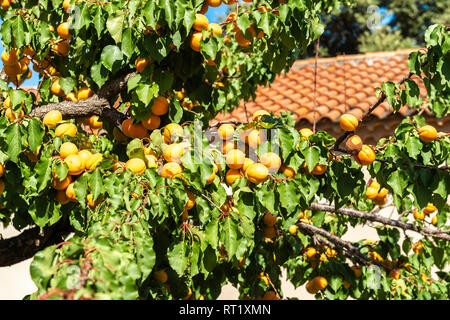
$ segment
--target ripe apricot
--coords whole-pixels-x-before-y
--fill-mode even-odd
[[[71,154],[64,159],[64,161],[67,165],[69,169],[68,173],[71,175],[78,175],[82,173],[85,169],[85,167],[83,161],[79,155],[77,154]]]
[[[63,3],[63,8],[65,12],[68,12],[71,5],[70,2],[70,0],[64,0]]]
[[[230,186],[238,179],[242,178],[242,174],[240,170],[236,169],[229,169],[226,174],[226,175],[225,179],[227,184]]]
[[[263,295],[262,300],[279,300],[279,299],[278,295],[273,291],[272,290],[268,291]]]
[[[256,184],[258,184],[264,182],[267,178],[269,174],[267,167],[260,163],[256,163],[250,165],[245,172],[245,175],[248,180]]]
[[[316,289],[314,282],[311,280],[312,281],[308,281],[305,287],[308,293],[312,294],[316,294],[319,291],[317,287]]]
[[[53,44],[52,46],[52,50],[56,52],[65,57],[66,57],[69,55],[70,49],[70,45],[68,41],[67,40],[63,40]]]
[[[78,153],[78,154],[81,158],[86,168],[86,163],[89,157],[93,155],[92,154],[89,150],[80,150]]]
[[[1,178],[4,174],[5,165],[0,163],[0,176]]]
[[[356,278],[360,278],[362,275],[362,268],[359,266],[354,265],[354,266],[351,267],[351,268],[353,271]]]
[[[358,121],[356,117],[354,115],[350,114],[343,114],[340,118],[340,127],[345,131],[355,131],[358,125]]]
[[[72,176],[68,175],[62,180],[60,180],[55,174],[52,183],[52,187],[57,190],[65,190],[72,181],[71,177]]]
[[[102,199],[98,199],[94,200],[94,198],[93,194],[89,193],[86,197],[87,202],[88,206],[91,210],[93,210],[97,207],[101,200]]]
[[[363,145],[360,152],[354,157],[355,161],[359,164],[365,166],[365,165],[369,165],[374,162],[376,156],[375,153],[371,147],[367,145]]]
[[[74,182],[73,182],[69,184],[65,191],[67,198],[72,201],[76,201],[76,196],[74,188]]]
[[[197,12],[200,14],[204,14],[208,11],[209,7],[208,3],[209,2],[205,1],[202,6],[200,10],[200,11]]]
[[[71,40],[71,37],[69,29],[69,23],[67,22],[62,22],[64,23],[59,24],[57,28],[57,32],[60,37],[67,40]]]
[[[74,102],[77,101],[78,101],[77,94],[76,96],[75,92],[70,92],[65,96],[65,100]]]
[[[425,213],[422,211],[420,211],[416,209],[414,209],[413,214],[414,218],[420,220],[424,220],[425,218]]]
[[[419,129],[419,138],[424,142],[431,142],[436,139],[437,133],[436,129],[433,126],[429,125],[425,125],[425,126]]]
[[[51,88],[51,92],[55,95],[59,96],[60,97],[64,96],[65,94],[63,90],[59,84],[59,79],[57,79],[52,83]]]
[[[137,158],[134,158],[130,159],[126,162],[125,167],[126,170],[130,170],[135,173],[139,174],[143,174],[146,168],[146,164],[145,163],[142,159]]]
[[[292,225],[290,226],[288,231],[293,235],[295,235],[297,233],[298,229],[297,225],[293,224],[295,225]]]
[[[101,121],[99,121],[99,116],[94,115],[89,118],[89,124],[92,129],[98,129],[102,128],[103,122]]]
[[[273,239],[276,235],[276,231],[275,227],[271,226],[272,227],[266,226],[264,227],[263,228],[263,236],[266,238]]]
[[[311,172],[312,175],[321,175],[325,173],[327,168],[327,165],[321,164],[316,164],[312,171]]]
[[[148,130],[153,130],[159,128],[161,121],[160,117],[156,115],[152,114],[149,117],[141,121],[141,124]]]
[[[424,249],[424,244],[420,241],[415,242],[412,246],[412,249],[414,253],[418,254],[422,254]]]
[[[206,185],[210,184],[215,180],[216,174],[218,170],[217,166],[214,163],[213,166],[213,171],[209,178],[205,181]]]
[[[250,45],[251,41],[245,38],[244,34],[240,29],[236,31],[235,35],[235,39],[239,45],[239,46],[244,47],[248,47]]]
[[[188,189],[187,191],[188,199],[185,206],[185,210],[189,210],[193,208],[195,204],[195,195],[191,192]]]
[[[179,124],[175,123],[168,123],[164,128],[164,143],[169,144],[174,142],[178,137],[182,137],[184,132],[182,127]]]
[[[313,131],[311,129],[307,128],[303,128],[299,131],[301,135],[301,140],[307,140],[309,136],[313,134]]]
[[[266,212],[263,218],[263,222],[266,226],[271,227],[275,225],[277,220],[277,216],[276,215],[272,215],[270,212]]]
[[[213,7],[218,7],[222,4],[222,0],[206,0],[206,4],[207,2],[208,6]]]
[[[142,73],[149,64],[151,61],[149,59],[145,58],[137,58],[135,62],[136,70],[140,73]]]
[[[164,165],[161,170],[161,174],[159,174],[163,177],[170,178],[173,178],[171,179],[178,177],[183,171],[183,167],[179,164],[175,162],[169,162],[165,164]]]
[[[61,121],[62,121],[62,115],[60,111],[56,110],[53,110],[44,115],[43,121],[44,125],[45,125],[50,128],[55,128],[57,123]]]
[[[59,151],[60,155],[63,159],[72,154],[78,154],[78,150],[77,146],[73,143],[69,142],[64,142],[60,147]]]
[[[63,123],[56,127],[55,131],[55,135],[58,137],[62,137],[65,135],[73,137],[75,137],[77,133],[77,128],[75,124],[71,123]]]
[[[224,141],[222,145],[222,152],[223,154],[227,154],[230,151],[235,149],[236,147],[236,142],[232,140],[226,140],[228,141]]]
[[[314,284],[315,289],[316,287],[320,292],[320,290],[324,290],[327,287],[328,283],[327,279],[321,276],[317,276],[312,280]]]
[[[242,151],[237,149],[233,149],[226,154],[226,163],[230,169],[238,169],[242,168],[245,159],[245,155]]]
[[[164,157],[167,162],[174,162],[181,163],[181,156],[183,155],[184,151],[183,147],[179,144],[175,143],[169,145],[164,149],[163,154]]]
[[[305,250],[305,254],[308,260],[312,259],[318,252],[317,251],[314,247],[307,247]]]
[[[389,273],[389,275],[392,279],[397,280],[399,280],[400,276],[400,270],[398,269],[392,269]]]
[[[377,189],[373,187],[368,187],[366,191],[366,198],[367,198],[371,200],[373,200],[377,197],[378,193]]]
[[[126,119],[122,124],[122,131],[124,134],[130,138],[137,138],[141,139],[146,137],[148,136],[148,132],[146,128],[145,129],[141,123],[139,123],[135,124],[133,120],[131,119]]]
[[[55,197],[56,201],[62,205],[64,205],[70,202],[70,199],[67,197],[66,192],[65,190],[58,190]]]
[[[86,170],[90,171],[94,170],[97,166],[103,159],[103,155],[100,153],[94,153],[96,154],[92,154],[84,161]]]
[[[77,96],[78,100],[84,100],[89,98],[93,96],[94,94],[94,93],[91,89],[87,87],[84,87],[80,89],[79,88]]]
[[[248,139],[248,144],[251,148],[256,149],[261,142],[261,134],[260,130],[256,129],[252,129],[248,134],[247,141]]]
[[[167,99],[166,98],[162,96],[158,96],[158,97],[154,99],[153,104],[151,110],[154,115],[160,116],[164,115],[168,112],[169,108],[169,104]]]
[[[436,215],[435,214],[432,218],[431,223],[436,226],[438,223],[438,216]]]
[[[218,133],[219,137],[223,140],[228,140],[232,138],[235,132],[234,127],[232,124],[221,124],[218,129]]]
[[[361,151],[363,143],[362,144],[362,139],[357,135],[353,135],[349,137],[346,142],[346,148],[347,152],[352,153],[358,152]]]
[[[244,163],[241,169],[243,170],[241,171],[245,174],[246,171],[248,167],[252,164],[254,164],[254,161],[253,160],[249,158],[245,158]]]
[[[2,52],[1,57],[2,60],[5,66],[8,66],[16,64],[18,61],[17,51],[15,49],[11,49],[9,53],[5,50]]]
[[[211,37],[214,34],[221,36],[222,36],[223,32],[222,27],[217,23],[210,23],[208,26],[208,30],[212,30],[212,32]]]
[[[203,30],[208,30],[208,28],[209,22],[207,17],[202,14],[196,14],[195,16],[195,20],[192,26],[193,29],[200,32]]]
[[[201,48],[202,34],[201,32],[194,32],[196,33],[192,34],[190,41],[190,45],[191,49],[197,52],[200,52]]]
[[[260,163],[264,165],[268,168],[270,174],[272,174],[278,172],[278,171],[281,166],[281,159],[276,153],[272,152],[267,152],[260,157]]]
[[[429,214],[437,210],[436,206],[432,203],[428,203],[426,207],[423,210],[423,211],[425,214]]]
[[[292,178],[295,177],[295,173],[296,174],[294,169],[283,164],[280,169],[283,174],[285,174],[288,178]]]

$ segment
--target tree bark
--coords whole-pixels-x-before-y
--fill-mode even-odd
[[[37,252],[46,248],[47,247],[64,241],[63,237],[73,231],[66,221],[61,220],[54,225],[40,229],[39,227],[35,227],[26,230],[14,237],[6,239],[0,239],[0,267],[10,266],[33,257]]]

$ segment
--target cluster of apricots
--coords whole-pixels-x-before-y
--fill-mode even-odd
[[[21,51],[24,53],[20,56],[17,49],[13,49],[9,51],[4,50],[1,55],[1,58],[4,65],[4,72],[8,77],[8,81],[13,83],[17,87],[21,86],[24,81],[32,76],[32,73],[29,67],[30,59],[25,56],[25,54],[34,54],[34,50],[30,46]]]
[[[214,34],[221,36],[223,35],[223,30],[221,25],[216,23],[210,23],[204,14],[207,12],[209,7],[215,7],[220,6],[222,2],[221,0],[206,0],[201,9],[196,15],[196,19],[193,25],[194,32],[191,36],[190,41],[190,46],[194,51],[199,52],[201,49],[201,43],[203,39],[202,30],[211,31],[211,37]],[[239,29],[236,22],[237,18],[237,13],[233,12],[228,15],[223,25],[233,23],[234,27],[231,32],[234,33],[234,37],[239,46],[244,47],[249,47],[252,41],[246,38],[243,31]],[[261,30],[257,35],[253,25],[251,25],[248,30],[253,38],[257,38],[258,39],[264,37],[264,34]],[[267,7],[263,5],[258,8],[259,11],[264,12],[268,12]],[[226,44],[230,44],[230,36],[225,34],[224,40]],[[237,2],[234,0],[223,1],[227,5],[231,5]],[[214,65],[214,61],[209,60],[207,64]],[[246,0],[243,2],[252,2],[252,0]]]
[[[423,210],[419,211],[419,210],[415,208],[413,211],[413,215],[414,219],[420,220],[422,221],[426,219],[426,217],[437,211],[437,210],[436,206],[432,203],[428,203],[426,207]],[[437,213],[431,218],[431,222],[433,225],[437,225],[438,221],[438,217]]]
[[[7,117],[9,119],[11,123],[15,121],[17,119],[21,119],[23,118],[25,114],[22,108],[21,107],[18,111],[14,111],[12,108],[12,106],[11,101],[9,96],[7,96],[3,103],[2,112],[3,116]]]
[[[68,169],[67,175],[64,179],[60,180],[54,171],[53,174],[52,186],[56,191],[57,189],[56,200],[63,205],[73,201],[77,201],[74,188],[74,184],[78,176],[85,172],[94,170],[103,159],[103,155],[100,153],[93,153],[88,149],[79,150],[77,146],[71,142],[63,142],[59,149],[59,158],[67,165]],[[65,136],[76,137],[77,133],[77,126],[71,122],[62,122],[62,114],[57,110],[53,110],[44,115],[43,123],[50,129],[54,129],[56,136],[61,138]],[[86,200],[90,208],[93,209],[97,206],[101,199],[94,200],[93,195],[89,193]]]
[[[6,50],[2,52],[1,57],[4,64],[4,71],[8,77],[8,81],[19,87],[22,85],[25,80],[31,78],[32,72],[29,65],[32,60],[33,62],[33,70],[45,77],[58,77],[59,73],[52,61],[52,54],[48,54],[45,58],[38,62],[35,54],[35,50],[30,46],[20,49],[14,48],[7,52]],[[57,55],[68,57],[70,50],[70,43],[71,37],[68,22],[61,22],[56,29],[56,31],[59,37],[56,41],[51,40],[51,52]],[[2,8],[6,10],[9,8],[10,2],[9,0],[2,0]],[[77,99],[77,96],[73,93],[69,93],[66,98],[72,101]],[[65,10],[67,11],[70,5],[70,1],[65,0],[63,5]],[[55,27],[53,25],[49,25],[49,29],[51,32],[55,32]],[[52,82],[55,84],[56,80]]]
[[[169,293],[170,291],[170,285],[168,282],[169,279],[167,273],[164,269],[159,269],[161,270],[154,271],[153,274],[153,279],[158,282],[164,285]],[[193,294],[192,290],[189,286],[187,295],[181,300],[187,300],[192,298],[192,294]],[[204,300],[204,297],[200,295],[199,300]]]
[[[387,195],[389,194],[389,190],[385,188],[381,188],[380,184],[375,180],[371,180],[367,188],[366,193],[366,198],[372,200],[375,204],[380,206],[384,205],[387,201]]]

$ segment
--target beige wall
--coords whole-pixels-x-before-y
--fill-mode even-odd
[[[37,289],[31,279],[29,272],[29,267],[32,259],[29,259],[13,266],[0,268],[0,300],[15,300],[22,299],[25,295],[33,293]],[[350,228],[348,232],[342,238],[347,241],[357,241],[363,239],[378,240],[376,230],[368,224],[364,226],[359,226],[356,228]],[[305,300],[313,299],[313,296],[307,293],[304,286],[296,289],[290,282],[282,281],[282,289],[286,298],[295,297],[299,299]],[[238,298],[238,290],[230,285],[226,285],[223,289],[222,293],[219,297],[220,300],[227,299],[233,300]],[[397,212],[391,207],[385,207],[378,214],[386,217],[390,217],[394,219],[398,218]],[[0,227],[0,233],[5,238],[17,235],[17,231],[10,227],[5,230]],[[405,233],[415,241],[420,240],[420,235],[410,230]],[[401,234],[400,243],[402,243],[404,236],[402,231]],[[286,274],[284,271],[283,278],[286,279]],[[427,221],[432,218],[428,215]],[[412,216],[409,222],[413,222]],[[450,269],[449,265],[446,270]]]

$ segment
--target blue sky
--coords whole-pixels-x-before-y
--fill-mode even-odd
[[[205,15],[208,18],[209,22],[221,22],[220,19],[222,17],[226,14],[228,5],[223,4],[216,8],[210,7]],[[33,71],[32,77],[24,82],[23,87],[37,87],[39,81],[39,77],[37,73]],[[380,8],[379,12],[382,16],[382,20],[379,22],[383,25],[388,23],[392,20],[393,16],[387,14],[387,12],[384,8]],[[5,49],[0,41],[0,53]],[[3,64],[0,59],[0,68],[3,68]],[[0,25],[2,22],[0,18]]]

